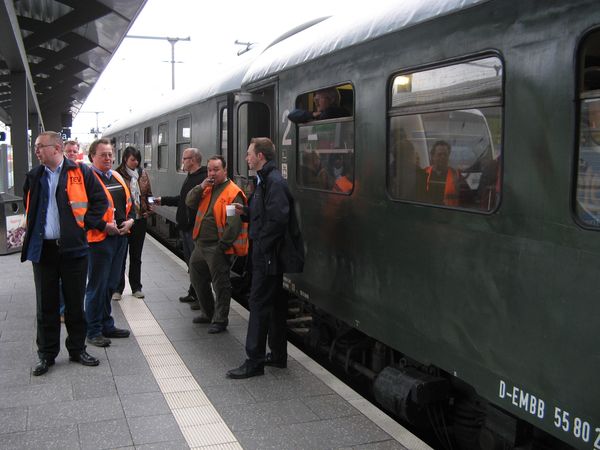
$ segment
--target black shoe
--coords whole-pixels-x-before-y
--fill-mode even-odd
[[[108,347],[111,343],[110,339],[108,339],[101,335],[99,335],[91,338],[87,337],[87,343],[98,347]]]
[[[286,368],[287,366],[287,357],[283,358],[274,359],[272,355],[272,353],[268,353],[266,356],[264,363],[265,366],[270,366],[280,368]]]
[[[179,297],[179,301],[183,303],[191,303],[196,301],[196,298],[189,294],[185,296]]]
[[[100,361],[96,358],[90,355],[85,351],[84,351],[77,355],[70,355],[69,358],[70,361],[77,362],[85,366],[98,366]]]
[[[55,362],[52,358],[52,360],[40,358],[33,370],[32,373],[35,376],[39,376],[44,374],[49,371],[49,367],[55,364]]]
[[[198,324],[206,324],[211,323],[211,319],[208,318],[208,317],[201,315],[199,316],[198,316],[193,319],[193,323]]]
[[[212,323],[208,329],[208,334],[217,334],[222,332],[226,330],[227,326],[226,324],[220,323]]]
[[[194,300],[194,302],[190,303],[190,309],[193,310],[199,310],[201,309],[200,304],[197,300]]]
[[[226,374],[227,377],[233,379],[243,379],[261,375],[264,375],[264,366],[262,365],[254,366],[256,365],[251,364],[249,360],[246,360],[241,366],[235,369],[229,370]]]
[[[122,329],[116,328],[111,331],[103,333],[103,336],[107,338],[128,338],[130,335],[130,331],[125,329]]]

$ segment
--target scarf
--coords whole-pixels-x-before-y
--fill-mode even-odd
[[[136,216],[137,219],[141,218],[141,193],[138,181],[139,177],[139,173],[137,169],[133,170],[126,166],[125,167],[127,172],[131,179],[130,182],[130,190],[134,205]]]

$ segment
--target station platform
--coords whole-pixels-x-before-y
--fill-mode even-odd
[[[372,450],[425,449],[429,447],[290,344],[287,369],[265,367],[265,375],[244,380],[231,380],[225,377],[226,371],[241,364],[245,358],[244,345],[248,312],[233,301],[228,331],[215,335],[206,334],[208,326],[191,323],[196,312],[177,300],[189,284],[185,264],[148,235],[143,252],[142,277],[145,299],[134,298],[127,290],[121,301],[112,303],[116,326],[132,330],[131,338],[113,340],[108,348],[87,347],[88,352],[101,360],[99,367],[86,367],[69,362],[65,347],[47,374],[35,378],[30,372],[37,360],[35,337],[35,292],[31,263],[20,263],[19,254],[0,256],[0,449],[105,449],[114,448],[159,449],[357,449]],[[63,325],[62,342],[66,335]]]

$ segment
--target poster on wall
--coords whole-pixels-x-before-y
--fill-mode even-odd
[[[15,215],[6,217],[6,236],[7,250],[16,249],[22,247],[26,230],[25,225],[25,215]]]

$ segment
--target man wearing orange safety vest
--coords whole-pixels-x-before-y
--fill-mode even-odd
[[[86,324],[83,307],[88,261],[88,243],[86,237],[86,230],[105,228],[101,218],[108,204],[100,184],[89,168],[63,157],[63,142],[59,133],[49,131],[41,133],[36,139],[35,152],[41,164],[27,173],[23,191],[26,204],[27,227],[20,261],[32,261],[37,303],[37,343],[39,360],[32,372],[34,376],[44,375],[54,363],[60,349],[60,327],[59,302],[61,286],[65,304],[65,323],[68,335],[65,343],[70,360],[88,366],[98,366],[99,360],[87,353],[85,344]]]
[[[111,170],[113,159],[113,149],[109,139],[98,139],[91,144],[88,150],[94,174],[100,182],[109,203],[102,219],[103,230],[91,230],[87,233],[90,244],[90,259],[88,271],[88,282],[86,290],[85,307],[87,323],[87,342],[98,347],[105,347],[111,344],[110,338],[127,338],[130,334],[129,330],[116,328],[111,309],[111,298],[120,281],[121,271],[127,248],[127,235],[134,223],[131,194],[125,182],[117,172]]]
[[[442,204],[448,206],[467,206],[470,195],[470,190],[466,182],[457,170],[449,166],[449,159],[451,151],[451,147],[449,143],[445,141],[436,141],[433,146],[430,153],[431,165],[425,169],[425,178],[426,182],[425,191],[425,197],[428,202],[436,204]]]
[[[246,204],[246,198],[242,190],[231,180],[227,179],[226,162],[222,156],[214,156],[208,159],[208,176],[204,181],[189,192],[186,199],[187,206],[197,211],[196,218],[192,234],[195,246],[189,261],[189,269],[191,282],[198,296],[202,314],[194,319],[194,323],[211,323],[208,332],[212,334],[224,331],[227,327],[232,288],[230,279],[231,255],[246,256],[248,248],[247,224],[241,222],[241,218],[234,213],[235,208],[230,207],[230,216],[227,212],[227,205],[234,203]],[[211,281],[214,288],[216,298],[212,296]]]

